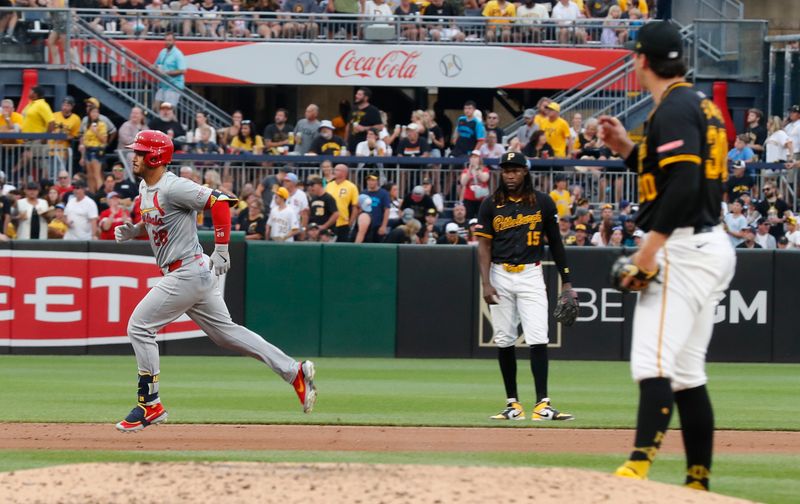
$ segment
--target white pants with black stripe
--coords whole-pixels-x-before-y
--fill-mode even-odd
[[[548,299],[541,265],[529,264],[520,272],[508,272],[500,264],[491,264],[490,279],[492,286],[498,291],[499,303],[489,306],[494,330],[494,341],[497,346],[503,348],[513,346],[518,338],[518,327],[521,321],[525,343],[529,345],[548,343]]]
[[[634,312],[631,358],[631,371],[635,381],[658,377],[669,378],[675,391],[697,387],[706,384],[705,363],[706,353],[713,331],[715,311],[734,274],[736,259],[734,249],[720,226],[711,232],[695,234],[691,228],[678,228],[671,235],[657,257],[660,268],[658,282],[653,282],[641,293]]]

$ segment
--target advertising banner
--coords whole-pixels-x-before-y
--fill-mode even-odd
[[[191,84],[310,85],[473,88],[563,89],[574,86],[627,55],[628,51],[619,49],[555,48],[451,45],[433,45],[264,42],[223,42],[198,41],[177,43],[177,47],[185,54],[188,69],[187,82]],[[130,40],[119,42],[148,61],[154,62],[163,47],[163,42]]]

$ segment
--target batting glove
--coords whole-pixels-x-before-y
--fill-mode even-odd
[[[135,239],[138,235],[140,231],[140,228],[130,222],[127,222],[115,228],[114,233],[116,242],[120,243],[123,242]]]
[[[230,257],[227,244],[216,244],[213,252],[210,258],[211,267],[215,274],[218,276],[226,274],[230,268]]]

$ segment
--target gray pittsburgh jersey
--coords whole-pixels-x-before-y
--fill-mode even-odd
[[[147,186],[143,180],[140,187],[142,219],[158,266],[165,269],[174,261],[190,259],[203,253],[198,238],[196,228],[198,211],[202,211],[212,194],[212,190],[187,179],[181,178],[168,171],[154,186]]]

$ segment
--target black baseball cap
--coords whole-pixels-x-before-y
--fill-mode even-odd
[[[789,112],[800,113],[800,105],[793,105],[789,108]]]
[[[85,189],[87,186],[87,185],[83,180],[79,179],[78,179],[72,182],[73,189],[74,188],[81,188]]]
[[[503,154],[499,164],[501,168],[506,167],[517,167],[528,168],[528,164],[527,160],[524,155],[518,152],[509,151]]]
[[[75,98],[70,95],[66,95],[68,96],[65,96],[62,102],[63,103],[69,103],[69,104],[74,106],[76,103]]]
[[[668,60],[677,60],[683,56],[683,43],[681,35],[677,27],[671,23],[666,22],[651,22],[646,24],[638,31],[637,40],[626,44],[626,48],[630,49],[638,53]]]
[[[35,182],[31,181],[26,183],[25,188],[27,190],[32,190],[34,189],[39,190],[40,188],[39,184]]]

